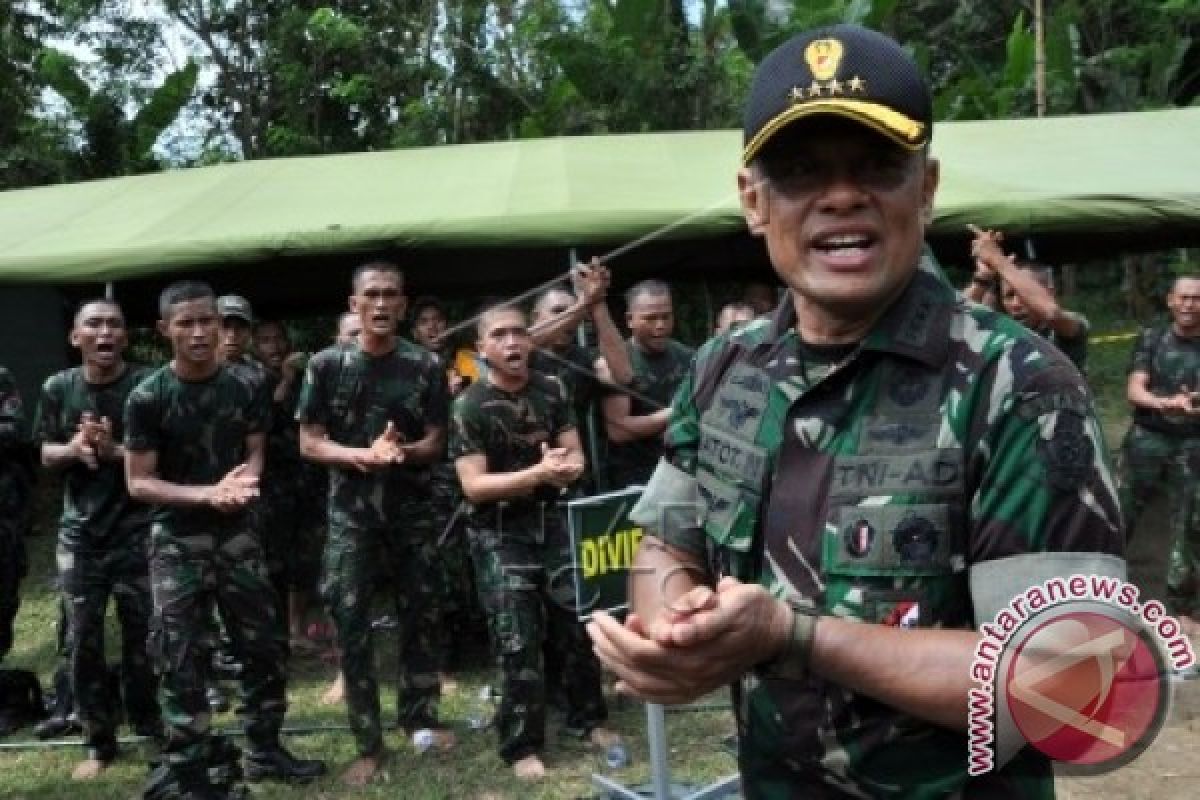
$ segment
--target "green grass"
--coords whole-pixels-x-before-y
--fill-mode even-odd
[[[326,758],[334,775],[302,789],[265,783],[254,787],[256,798],[380,798],[418,800],[484,797],[489,791],[497,797],[527,800],[594,797],[589,778],[594,771],[609,774],[600,755],[573,738],[558,736],[562,718],[551,712],[548,728],[548,779],[532,787],[516,780],[495,753],[494,731],[469,731],[463,723],[483,684],[498,682],[498,672],[478,668],[459,676],[461,687],[443,700],[442,715],[458,731],[460,746],[451,754],[416,753],[400,730],[385,735],[393,755],[383,780],[363,790],[350,791],[340,788],[335,773],[354,757],[353,739],[347,730],[288,736],[286,744],[301,756]],[[137,796],[146,775],[145,759],[138,745],[125,745],[120,760],[98,780],[87,785],[73,784],[68,776],[83,752],[78,746],[16,751],[0,750],[0,798],[7,800],[122,800]],[[55,640],[58,601],[54,590],[53,527],[56,514],[55,487],[44,484],[39,494],[38,535],[30,539],[31,571],[23,586],[15,646],[3,666],[35,670],[47,685],[56,665]],[[676,712],[667,717],[675,780],[699,784],[736,770],[734,759],[721,748],[721,739],[733,731],[732,718],[728,711]],[[289,727],[346,725],[344,710],[320,706],[318,699],[334,676],[333,669],[317,660],[302,660],[289,676]],[[612,775],[627,785],[648,781],[642,707],[626,701],[619,707],[610,702],[611,725],[627,737],[632,766]],[[111,613],[107,641],[110,661],[117,660],[115,631]],[[385,635],[378,663],[394,664],[394,651]],[[388,688],[381,697],[386,716],[394,716],[394,689]],[[3,740],[0,745],[37,741],[25,730]],[[228,713],[217,718],[218,727],[238,729],[237,717]]]
[[[341,789],[334,776],[308,787],[294,788],[265,784],[254,790],[260,798],[397,798],[409,800],[495,796],[525,800],[594,797],[589,775],[604,770],[601,758],[578,743],[555,736],[562,719],[550,716],[549,779],[533,787],[516,781],[495,754],[493,733],[469,731],[462,724],[479,687],[498,678],[492,670],[479,669],[461,676],[461,688],[443,702],[443,716],[460,731],[460,747],[452,754],[416,754],[400,732],[388,733],[387,742],[395,753],[382,782],[354,792]],[[123,800],[137,795],[145,775],[145,762],[133,745],[125,747],[123,758],[97,782],[84,786],[70,783],[69,774],[82,752],[78,747],[0,752],[0,798],[7,800]],[[34,669],[47,683],[55,665],[56,596],[52,588],[54,519],[57,513],[56,487],[44,483],[39,494],[39,536],[30,539],[32,567],[23,589],[23,603],[17,622],[17,643],[4,666]],[[673,713],[667,717],[674,779],[699,785],[731,772],[737,767],[720,742],[733,728],[729,712]],[[1123,397],[1131,340],[1092,344],[1089,354],[1089,377],[1109,442],[1115,447],[1128,424],[1128,409]],[[321,707],[317,699],[333,676],[332,669],[317,662],[301,662],[290,677],[288,726],[345,725],[343,710]],[[1067,303],[1088,315],[1094,336],[1137,330],[1138,324],[1121,316],[1118,292],[1092,291]],[[644,715],[639,705],[612,711],[612,725],[628,737],[633,766],[614,775],[627,785],[648,781],[644,735]],[[352,738],[346,730],[288,737],[288,745],[301,755],[326,758],[334,773],[354,756]],[[232,714],[217,719],[219,727],[237,727]],[[1,744],[31,740],[24,730]],[[379,663],[394,663],[385,642]],[[384,707],[394,706],[394,693],[384,692]],[[110,660],[116,638],[109,630]]]

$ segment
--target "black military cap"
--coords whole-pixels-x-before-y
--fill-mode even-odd
[[[917,150],[929,142],[932,131],[932,99],[928,86],[914,60],[891,38],[860,26],[843,24],[798,34],[771,52],[757,68],[745,110],[743,163],[749,163],[770,139],[791,122],[814,115],[831,114],[854,120],[883,134],[907,149]]]

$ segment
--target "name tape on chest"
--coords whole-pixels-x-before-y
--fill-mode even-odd
[[[836,458],[832,470],[830,493],[836,496],[884,495],[915,492],[924,493],[948,494],[960,491],[962,487],[961,452],[953,449],[940,449],[915,453],[882,455],[844,456]]]

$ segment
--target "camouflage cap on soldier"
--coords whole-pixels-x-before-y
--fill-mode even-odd
[[[231,317],[239,318],[252,324],[254,320],[250,303],[246,298],[236,295],[224,295],[216,299],[217,314],[223,319]]]
[[[860,26],[843,24],[810,31],[793,37],[770,53],[758,66],[744,113],[744,142],[743,163],[749,164],[771,138],[794,121],[821,114],[830,114],[853,120],[881,133],[907,149],[916,150],[930,142],[933,118],[931,90],[911,56],[892,38]]]

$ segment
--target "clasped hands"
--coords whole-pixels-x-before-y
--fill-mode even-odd
[[[646,620],[631,612],[623,625],[604,612],[595,613],[587,627],[597,658],[618,677],[617,690],[652,703],[684,704],[730,683],[750,669],[778,655],[791,635],[793,610],[784,602],[773,597],[761,586],[724,577],[714,589],[704,586],[693,588],[662,609],[656,619]]]
[[[115,461],[119,456],[117,445],[113,438],[112,421],[107,417],[98,417],[92,412],[84,411],[76,428],[76,433],[69,443],[76,458],[91,470],[98,469],[101,461]]]
[[[407,456],[403,437],[396,428],[392,421],[388,421],[385,430],[367,447],[355,450],[351,460],[355,468],[364,473],[376,471],[390,466],[404,463]]]
[[[584,465],[580,460],[570,457],[571,452],[568,448],[550,447],[545,441],[541,445],[542,459],[536,466],[540,483],[552,485],[560,489],[568,487],[581,476],[584,470]]]

